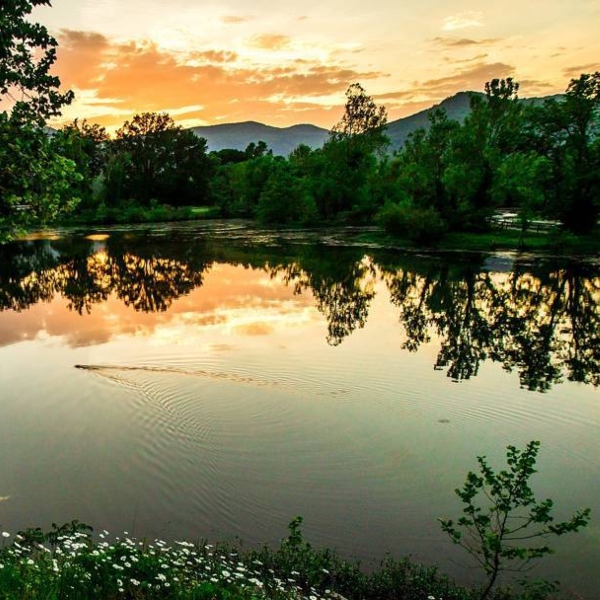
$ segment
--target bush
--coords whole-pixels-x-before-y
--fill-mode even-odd
[[[388,203],[383,208],[377,217],[381,226],[390,234],[405,237],[416,243],[429,244],[439,241],[446,232],[446,224],[434,208],[419,208],[407,203],[402,204]]]

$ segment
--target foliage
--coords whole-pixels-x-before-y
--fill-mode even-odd
[[[551,161],[553,179],[547,193],[549,200],[549,214],[563,222],[566,228],[575,233],[588,233],[595,227],[600,211],[600,71],[592,74],[582,74],[579,78],[571,80],[562,101],[550,100],[531,114],[535,124],[536,142],[539,152]]]
[[[265,576],[233,549],[215,548],[207,544],[194,544],[183,541],[171,545],[159,539],[151,543],[130,538],[128,534],[109,543],[106,531],[99,534],[99,542],[93,541],[90,526],[74,521],[61,526],[53,525],[52,531],[44,532],[38,528],[27,530],[16,535],[13,543],[0,550],[0,598],[8,600],[27,599],[78,600],[92,598],[112,599],[116,598],[198,600],[260,600],[268,598],[279,600],[308,600],[309,591],[305,591],[289,578],[285,581],[270,574]],[[4,540],[10,539],[11,535],[3,531]],[[312,600],[320,599],[310,589]]]
[[[27,19],[35,6],[50,5],[50,0],[3,0],[0,15],[0,99],[12,102],[12,114],[16,121],[23,123],[35,122],[41,127],[47,118],[58,115],[62,107],[72,101],[73,93],[69,91],[63,94],[59,92],[60,79],[50,74],[50,70],[56,59],[57,42],[43,25],[31,22]]]
[[[303,538],[301,528],[303,517],[295,517],[288,526],[289,534],[276,550],[266,547],[251,551],[246,555],[251,563],[257,565],[262,577],[268,577],[269,573],[275,573],[282,579],[292,578],[297,581],[304,590],[311,590],[312,595],[324,597],[332,596],[338,598],[337,593],[350,600],[382,600],[392,598],[399,600],[421,600],[429,598],[452,600],[468,600],[472,597],[469,591],[453,584],[450,580],[437,572],[435,567],[426,567],[413,563],[407,559],[399,560],[387,559],[369,573],[361,568],[360,564],[342,559],[332,550],[315,548]]]
[[[143,113],[135,115],[131,121],[127,121],[116,133],[116,140],[111,148],[115,156],[111,161],[116,170],[108,176],[107,189],[119,194],[118,199],[134,198],[144,204],[148,204],[152,198],[175,205],[204,204],[208,195],[208,185],[212,164],[207,154],[206,139],[198,137],[191,131],[177,127],[170,116],[165,113]],[[114,202],[114,198],[107,197],[108,203]]]
[[[53,152],[48,136],[35,124],[25,125],[16,121],[4,113],[0,113],[0,241],[10,239],[26,227],[47,223],[72,211],[78,201],[74,190],[82,179],[73,161]]]
[[[287,165],[278,163],[270,174],[260,194],[255,212],[258,220],[264,223],[282,224],[291,223],[300,223],[305,224],[315,221],[317,216],[317,211],[315,203],[303,179],[294,177]]]
[[[334,126],[330,133],[332,141],[349,141],[354,148],[358,146],[371,152],[380,148],[388,142],[385,133],[387,114],[384,106],[378,107],[371,97],[367,95],[363,87],[358,82],[350,85],[346,92],[346,102],[344,115],[338,124]]]
[[[446,230],[446,225],[438,213],[432,207],[424,208],[415,207],[410,201],[401,204],[387,203],[378,215],[379,224],[389,233],[404,237],[414,242],[422,244],[431,244],[439,242],[443,237]]]
[[[76,189],[77,195],[82,199],[81,208],[92,205],[97,200],[94,196],[96,189],[95,184],[100,179],[106,163],[109,140],[109,136],[104,128],[96,124],[91,124],[84,120],[80,122],[76,118],[72,123],[64,126],[51,137],[51,146],[55,153],[65,157],[74,162],[77,171],[81,176],[81,180]]]
[[[464,505],[464,515],[455,522],[451,519],[441,519],[442,528],[449,536],[453,543],[460,545],[473,557],[486,573],[487,581],[480,595],[481,600],[489,597],[500,573],[507,570],[519,572],[525,570],[532,561],[552,553],[552,549],[545,543],[537,544],[533,541],[554,535],[558,536],[577,531],[588,524],[590,509],[580,509],[568,520],[556,523],[552,514],[553,503],[551,499],[538,501],[528,483],[534,473],[540,441],[530,441],[523,451],[508,445],[506,457],[508,468],[497,473],[489,466],[484,456],[478,456],[479,474],[469,472],[462,488],[455,491]]]
[[[49,72],[56,59],[56,41],[42,25],[30,22],[28,18],[34,7],[51,3],[47,0],[5,0],[0,11],[0,104],[5,110],[0,114],[0,242],[5,241],[27,226],[47,222],[71,210],[77,202],[76,194],[69,191],[80,179],[72,161],[52,151],[43,127],[46,118],[60,114],[60,109],[72,100],[73,92],[59,93],[60,80]]]

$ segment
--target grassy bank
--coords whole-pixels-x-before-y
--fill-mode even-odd
[[[345,561],[329,550],[317,550],[303,540],[300,528],[301,519],[297,518],[289,525],[290,533],[277,549],[262,548],[243,552],[238,547],[181,541],[170,544],[160,540],[139,540],[128,535],[112,539],[106,530],[93,537],[90,527],[74,521],[45,533],[38,529],[31,529],[15,535],[2,531],[3,546],[0,552],[0,599],[15,599],[76,600],[97,598],[227,600],[340,600],[340,595],[349,600],[475,600],[478,592],[455,585],[434,568],[417,565],[407,560],[387,560],[371,573],[364,572],[358,564]],[[506,590],[495,593],[494,600],[540,600],[548,596],[541,590],[516,594]]]
[[[93,225],[127,224],[167,222],[214,218],[220,215],[217,208],[206,206],[191,206],[175,207],[163,204],[151,203],[148,207],[134,202],[118,206],[107,206],[103,204],[92,209],[83,209],[77,213],[69,216],[69,218],[61,221],[62,225],[88,224]]]
[[[491,251],[505,251],[534,252],[567,255],[589,255],[600,254],[600,236],[598,231],[585,236],[576,236],[570,233],[561,231],[537,232],[528,232],[522,236],[519,230],[503,229],[493,229],[487,232],[451,232],[446,234],[434,243],[430,243],[425,246],[407,238],[391,235],[382,231],[372,232],[360,235],[360,240],[366,243],[375,243],[386,247],[429,248],[437,250],[482,252]]]

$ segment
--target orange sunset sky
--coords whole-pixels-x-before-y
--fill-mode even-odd
[[[512,77],[521,83],[521,97],[540,96],[563,92],[572,77],[600,69],[600,2],[596,0],[544,0],[485,2],[470,0],[381,0],[373,2],[350,0],[54,0],[51,7],[36,8],[31,18],[45,24],[60,44],[56,69],[65,87],[75,90],[77,100],[63,112],[63,122],[78,117],[102,124],[113,130],[138,111],[166,111],[183,126],[203,125],[254,120],[279,127],[308,122],[330,129],[341,117],[348,84],[359,81],[377,103],[386,105],[390,121],[419,111],[459,91],[482,90],[485,82],[495,77]]]

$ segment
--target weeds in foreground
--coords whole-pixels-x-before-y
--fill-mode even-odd
[[[282,579],[273,574],[266,577],[255,568],[259,565],[249,563],[241,558],[237,551],[186,542],[167,543],[158,539],[151,543],[126,536],[108,543],[106,530],[99,534],[100,542],[92,541],[90,527],[74,521],[64,526],[54,526],[52,532],[44,533],[39,529],[31,529],[12,536],[7,532],[1,532],[6,546],[0,552],[0,599],[55,599],[74,600],[94,598],[169,599],[259,600],[265,598],[300,600],[326,600],[326,595],[318,595],[311,589],[304,590],[291,578]]]
[[[413,563],[408,559],[384,561],[379,568],[367,573],[356,563],[345,561],[328,549],[316,549],[303,539],[300,516],[289,524],[289,535],[277,549],[264,548],[246,551],[230,545],[217,545],[139,540],[128,535],[108,541],[109,533],[102,531],[93,540],[90,526],[74,521],[57,527],[45,533],[40,528],[26,530],[14,535],[2,531],[0,555],[0,600],[83,600],[92,599],[171,600],[474,600],[479,595],[476,591],[457,586],[434,567],[426,567]],[[516,595],[507,590],[499,590],[490,597],[494,600],[546,600],[549,590],[542,586]]]
[[[506,448],[507,469],[496,472],[489,465],[483,456],[478,456],[479,473],[469,472],[462,488],[454,490],[464,504],[463,515],[456,522],[451,519],[440,519],[442,528],[454,543],[465,549],[476,561],[487,576],[487,581],[480,593],[479,600],[485,600],[490,597],[499,575],[505,571],[520,573],[528,570],[532,562],[554,552],[545,539],[579,531],[590,522],[590,508],[578,509],[568,520],[557,522],[553,515],[553,503],[552,499],[538,500],[529,484],[530,478],[537,472],[535,468],[540,442],[533,440],[522,450],[510,445]]]

